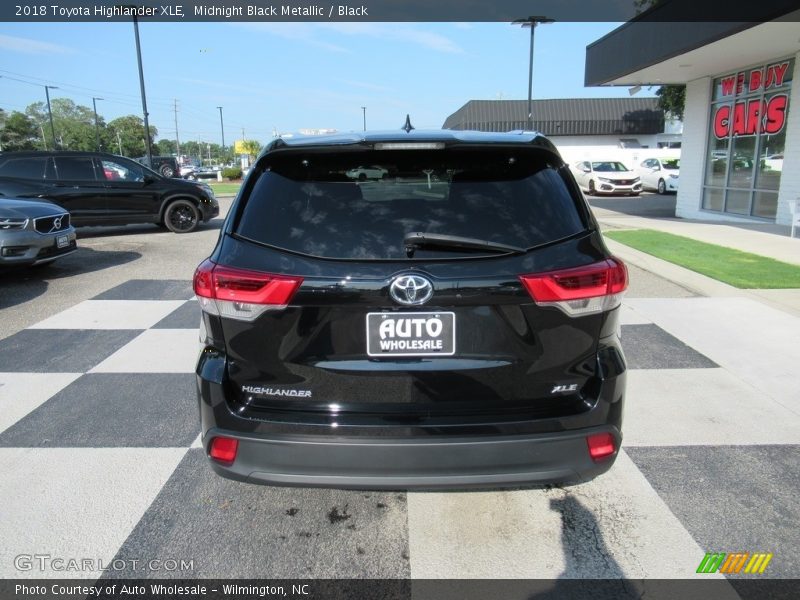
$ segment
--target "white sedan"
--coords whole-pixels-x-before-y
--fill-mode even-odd
[[[572,169],[579,186],[591,195],[597,195],[602,193],[611,194],[617,194],[638,195],[642,190],[642,185],[639,176],[625,166],[622,162],[614,160],[598,161],[581,161],[573,165]]]
[[[644,188],[656,190],[660,194],[664,194],[668,192],[677,192],[679,181],[679,168],[680,160],[677,158],[648,158],[641,163],[638,171]]]

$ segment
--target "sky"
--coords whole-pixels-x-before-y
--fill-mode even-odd
[[[158,127],[158,138],[175,139],[174,102],[177,98],[179,139],[220,142],[219,106],[223,107],[226,146],[243,137],[264,142],[276,131],[282,133],[306,129],[362,130],[362,106],[366,106],[367,129],[394,129],[403,125],[407,112],[416,128],[441,128],[445,118],[471,99],[527,99],[530,30],[504,23],[139,23],[150,125]],[[142,115],[132,23],[0,23],[0,108],[10,112],[45,99],[44,85],[59,86],[50,97],[66,97],[91,108],[92,96],[99,97],[98,112],[108,121],[127,114]],[[536,28],[533,98],[626,97],[628,88],[584,88],[585,47],[618,26],[614,23],[553,23]],[[655,88],[641,91],[640,96],[653,95]]]

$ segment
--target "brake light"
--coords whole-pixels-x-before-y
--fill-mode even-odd
[[[238,440],[233,438],[221,437],[214,437],[211,442],[209,452],[209,456],[214,460],[225,465],[231,465],[235,460],[238,450]]]
[[[614,454],[615,450],[615,443],[613,435],[609,433],[601,433],[597,434],[594,434],[587,437],[587,443],[590,456],[594,461],[598,461]]]
[[[267,310],[285,309],[303,281],[303,277],[286,276],[232,268],[219,265],[207,259],[197,269],[194,276],[194,290],[202,309],[208,313],[240,320],[251,321]]]
[[[619,306],[628,283],[627,269],[622,261],[616,258],[611,258],[590,265],[537,274],[521,275],[520,280],[538,306],[554,306],[571,316],[579,316],[607,311]]]

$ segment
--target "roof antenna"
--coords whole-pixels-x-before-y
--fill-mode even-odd
[[[410,116],[408,113],[407,116],[404,126],[401,128],[404,130],[408,133],[413,130],[415,129],[411,123],[410,120]]]

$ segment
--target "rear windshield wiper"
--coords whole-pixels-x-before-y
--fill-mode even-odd
[[[519,254],[523,254],[528,250],[520,247],[473,238],[435,233],[427,233],[418,232],[407,234],[404,239],[405,249],[408,257],[412,258],[416,249],[429,248],[481,250]]]

